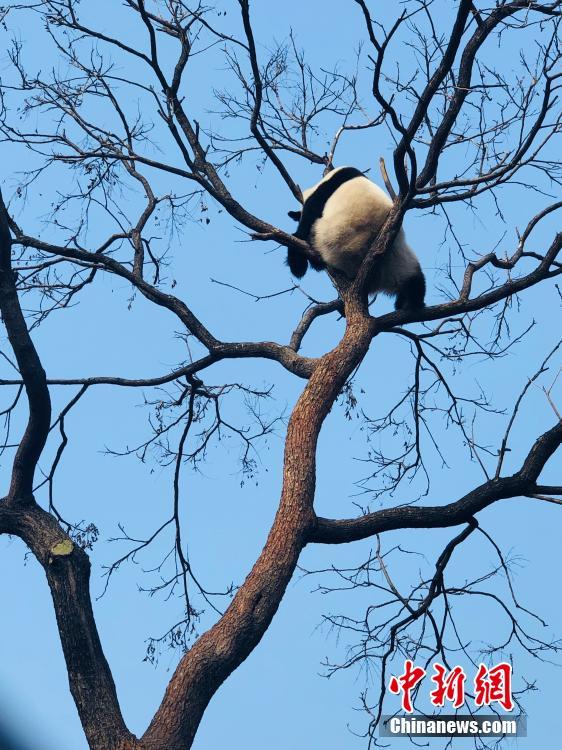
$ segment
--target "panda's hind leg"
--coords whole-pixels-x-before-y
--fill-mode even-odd
[[[286,262],[289,267],[292,275],[300,279],[305,275],[308,268],[308,259],[296,249],[289,246],[287,253],[287,258]]]
[[[400,287],[396,296],[395,305],[395,310],[415,310],[425,307],[425,299],[426,285],[424,275],[420,268],[416,273],[405,280]]]

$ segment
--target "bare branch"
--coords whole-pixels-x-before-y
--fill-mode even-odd
[[[532,447],[520,470],[511,476],[493,479],[479,486],[460,499],[447,505],[428,507],[407,506],[381,510],[355,519],[333,520],[318,518],[315,527],[310,534],[308,542],[335,544],[351,542],[387,531],[402,528],[441,528],[465,523],[480,511],[499,500],[532,494],[537,480],[546,463],[562,443],[562,421],[538,438]]]
[[[25,433],[21,440],[14,460],[10,487],[6,503],[29,502],[32,497],[32,489],[35,470],[46,441],[50,425],[51,403],[44,370],[27,328],[16,291],[16,279],[11,267],[11,251],[12,247],[7,212],[0,193],[0,309],[24,384],[29,404],[29,417]]]

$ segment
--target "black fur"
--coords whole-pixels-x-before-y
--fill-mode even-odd
[[[296,248],[289,247],[287,250],[287,257],[286,262],[293,276],[301,278],[305,275],[308,269],[308,263],[307,258],[300,253]],[[301,211],[289,211],[288,216],[295,221],[300,221],[301,215]]]
[[[301,211],[291,211],[287,214],[299,223],[295,236],[300,239],[310,243],[311,230],[316,220],[322,216],[326,202],[342,184],[357,177],[363,176],[362,172],[352,167],[347,167],[340,170],[331,178],[322,183],[305,202]],[[307,270],[309,261],[314,270],[323,270],[326,266],[322,261],[309,257],[308,261],[296,248],[288,248],[287,262],[292,274],[298,278],[302,278]]]
[[[287,250],[287,264],[293,276],[294,276],[300,279],[305,275],[308,269],[308,259],[297,249],[290,246]]]
[[[424,301],[426,289],[425,277],[421,270],[417,274],[409,278],[401,287],[397,295],[395,302],[395,310],[414,310],[422,308],[426,305]]]
[[[323,182],[305,202],[302,209],[299,224],[294,236],[309,242],[312,228],[316,220],[322,216],[326,202],[342,184],[354,178],[364,176],[358,169],[351,167],[346,167],[335,173],[333,177]]]

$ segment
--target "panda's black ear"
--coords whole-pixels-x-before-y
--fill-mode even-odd
[[[300,211],[289,211],[288,214],[289,217],[297,222],[300,221],[302,212]]]

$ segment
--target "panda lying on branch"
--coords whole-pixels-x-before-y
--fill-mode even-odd
[[[306,273],[309,260],[316,271],[327,266],[343,273],[349,278],[354,278],[362,261],[373,244],[392,207],[392,201],[381,189],[353,167],[340,167],[327,174],[319,183],[303,192],[304,203],[301,211],[290,211],[289,216],[299,222],[295,236],[309,243],[321,258],[321,262],[308,259],[295,248],[288,248],[287,263],[293,275],[300,278]],[[406,242],[404,231],[401,227],[394,243],[375,266],[367,288],[369,294],[380,292],[396,296],[395,305],[396,310],[411,310],[423,307],[426,287],[425,278],[417,258]]]

